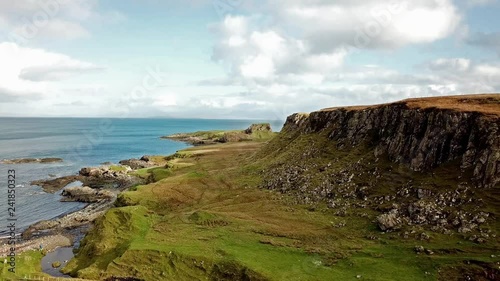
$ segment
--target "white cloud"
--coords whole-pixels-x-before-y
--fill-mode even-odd
[[[30,95],[34,93],[45,94],[52,92],[55,88],[54,84],[49,82],[52,80],[61,80],[80,73],[92,72],[103,68],[90,63],[71,58],[65,55],[46,51],[42,49],[38,49],[22,47],[14,43],[0,43],[0,80],[0,87],[14,93],[19,96]]]
[[[247,88],[247,94],[239,97],[244,101],[261,102],[263,107],[284,106],[290,109],[314,110],[323,105],[382,102],[426,95],[455,94],[462,90],[474,90],[488,88],[485,83],[478,83],[470,79],[463,79],[463,74],[480,75],[472,61],[467,59],[440,59],[428,64],[420,74],[406,74],[379,66],[353,67],[346,64],[347,58],[369,50],[375,52],[385,49],[391,50],[413,44],[427,44],[446,38],[463,29],[461,15],[451,0],[433,0],[392,2],[379,0],[350,1],[346,0],[333,1],[319,0],[279,0],[262,3],[252,11],[256,13],[243,16],[228,16],[214,28],[218,41],[213,50],[213,59],[226,65],[230,71],[227,79],[205,81],[203,85],[241,85]],[[230,104],[219,101],[215,104],[222,106]]]
[[[351,45],[360,48],[391,48],[404,46],[410,44],[428,43],[445,38],[453,33],[461,21],[461,16],[451,0],[395,1],[374,0],[358,1],[333,1],[280,0],[273,3],[269,9],[276,18],[273,22],[291,27],[299,31],[306,44],[315,52],[328,52],[334,50],[343,45]]]
[[[274,65],[272,57],[263,55],[257,55],[259,56],[251,57],[247,58],[240,67],[241,73],[245,78],[261,78],[263,79],[272,77],[275,71]]]

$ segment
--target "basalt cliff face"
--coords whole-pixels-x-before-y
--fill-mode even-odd
[[[492,95],[459,96],[440,98],[412,99],[389,104],[367,107],[354,107],[326,109],[308,114],[295,114],[287,118],[283,131],[288,134],[293,133],[307,134],[314,133],[324,133],[339,146],[353,146],[364,144],[371,146],[376,156],[386,154],[392,162],[404,164],[415,171],[425,172],[451,161],[459,161],[461,171],[471,171],[474,183],[482,187],[492,187],[500,183],[500,94]]]

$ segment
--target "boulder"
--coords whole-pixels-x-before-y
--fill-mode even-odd
[[[388,213],[384,214],[378,216],[377,219],[378,225],[381,230],[384,231],[396,229],[401,224],[401,220],[398,216],[398,211],[396,210],[392,210]]]
[[[72,187],[64,189],[62,193],[64,197],[61,201],[81,202],[86,203],[94,203],[99,201],[103,199],[110,199],[114,196],[110,191],[102,190],[98,190],[85,186],[83,187]]]

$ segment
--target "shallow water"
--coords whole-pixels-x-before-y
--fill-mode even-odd
[[[65,275],[60,272],[60,269],[66,265],[68,261],[72,259],[74,255],[72,247],[61,247],[43,257],[41,262],[42,270],[43,272],[55,277],[70,277]],[[53,268],[51,263],[59,261],[62,265],[58,268]]]

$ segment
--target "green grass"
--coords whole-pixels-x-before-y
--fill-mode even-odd
[[[121,172],[128,170],[127,169],[127,168],[123,166],[119,165],[113,165],[108,168],[112,171]]]
[[[258,188],[267,180],[283,176],[280,169],[288,164],[303,163],[309,170],[303,173],[307,180],[299,179],[297,183],[312,182],[312,187],[318,186],[325,175],[349,168],[371,171],[375,162],[373,152],[362,146],[353,149],[337,150],[329,140],[320,136],[277,136],[265,147],[263,142],[247,142],[191,148],[169,157],[169,168],[159,167],[135,171],[142,177],[154,177],[153,182],[119,195],[117,207],[107,212],[83,241],[80,251],[65,269],[73,275],[86,278],[103,278],[111,276],[132,276],[149,280],[292,280],[358,280],[357,275],[362,280],[429,280],[446,279],[442,272],[456,277],[456,267],[468,259],[492,264],[495,260],[491,256],[500,250],[497,242],[493,241],[480,245],[467,241],[459,234],[448,235],[433,233],[420,227],[414,227],[391,233],[382,234],[373,222],[378,212],[370,208],[351,205],[346,213],[338,214],[339,208],[327,208],[326,203],[320,201],[307,204],[298,200],[293,190],[286,194]],[[381,159],[375,164],[382,172],[381,178],[375,179],[367,174],[352,180],[359,185],[375,182],[378,188],[371,189],[367,196],[372,197],[393,193],[396,187],[410,179],[427,188],[435,190],[450,188],[454,185],[453,163],[436,170],[438,181],[426,174],[418,174]],[[434,255],[416,254],[413,248],[418,245],[434,250]],[[421,232],[430,233],[431,241],[422,241],[417,238]],[[358,199],[344,198],[339,203],[359,203]],[[406,230],[416,232],[407,238],[400,236]],[[329,164],[331,172],[322,172],[318,169]],[[494,223],[488,226],[498,230]]]
[[[43,257],[42,252],[38,251],[29,251],[18,255],[16,258],[16,262],[15,273],[9,272],[10,265],[3,263],[5,257],[0,257],[0,280],[18,280],[25,277],[30,275],[43,276],[49,276],[41,272],[41,261]]]

